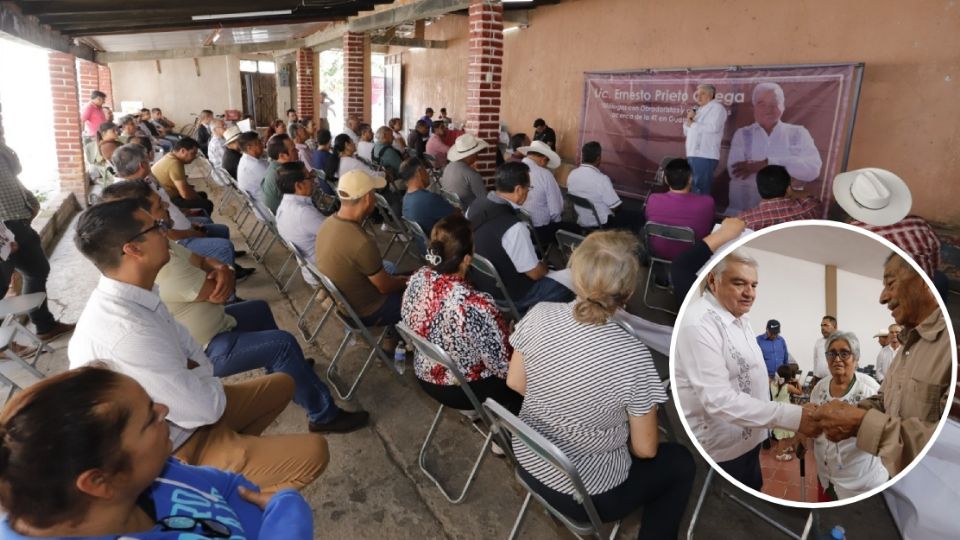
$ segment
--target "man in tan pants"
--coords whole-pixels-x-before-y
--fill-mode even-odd
[[[79,250],[103,273],[83,312],[68,350],[71,369],[99,360],[138,381],[154,401],[169,406],[168,422],[175,455],[191,464],[209,466],[240,473],[269,493],[288,487],[303,488],[321,474],[330,459],[325,438],[312,433],[271,436],[259,436],[290,402],[294,391],[293,379],[284,374],[274,374],[229,386],[213,375],[213,365],[185,327],[176,322],[161,300],[154,285],[157,274],[170,258],[165,222],[153,218],[134,198],[97,204],[84,212],[78,221],[75,242]],[[215,288],[228,282],[229,267],[224,266],[209,273]]]

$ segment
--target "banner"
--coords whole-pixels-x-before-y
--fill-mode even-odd
[[[845,65],[721,68],[714,69],[585,73],[580,142],[599,141],[603,149],[601,169],[610,176],[617,191],[628,197],[643,197],[649,192],[661,161],[666,157],[686,157],[683,124],[687,111],[695,106],[694,93],[699,84],[711,84],[717,88],[716,100],[723,104],[728,114],[722,138],[719,164],[715,169],[712,195],[719,208],[730,208],[730,213],[745,210],[745,198],[756,204],[755,168],[765,160],[785,165],[793,180],[791,186],[821,199],[825,213],[832,196],[830,190],[833,177],[839,172],[849,145],[848,136],[856,105],[852,93],[859,84],[862,65]]]

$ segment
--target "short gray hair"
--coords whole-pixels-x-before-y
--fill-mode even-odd
[[[706,90],[710,92],[711,96],[715,98],[717,93],[716,88],[714,85],[710,84],[699,84],[697,88],[699,89],[701,88]]]
[[[149,157],[146,149],[141,144],[126,144],[116,149],[113,154],[111,161],[118,177],[123,178],[128,178],[136,173],[140,166],[144,162],[149,162]]]
[[[770,91],[774,92],[777,101],[778,107],[782,114],[785,109],[785,98],[783,90],[779,84],[772,82],[761,82],[754,87],[752,94],[752,102],[755,106],[759,95],[765,92]]]
[[[856,335],[852,332],[841,331],[837,331],[826,337],[825,351],[829,351],[830,346],[837,341],[845,341],[848,345],[854,357],[854,361],[857,362],[860,357],[860,342]]]
[[[757,269],[759,265],[756,260],[745,252],[739,249],[732,252],[722,259],[710,271],[710,275],[713,275],[715,281],[719,282],[723,273],[731,263],[739,263],[747,265]]]
[[[378,128],[375,134],[374,140],[376,143],[383,144],[385,139],[388,134],[392,135],[393,131],[390,127],[386,126],[382,126]]]

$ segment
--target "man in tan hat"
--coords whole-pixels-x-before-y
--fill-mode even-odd
[[[530,168],[531,191],[522,206],[530,215],[532,223],[541,243],[545,245],[551,241],[560,225],[560,221],[563,210],[563,197],[552,171],[561,165],[561,160],[558,154],[552,150],[548,144],[540,140],[535,140],[528,146],[519,148],[518,151],[526,154],[522,161]]]
[[[447,157],[449,161],[440,180],[441,187],[446,191],[458,195],[465,208],[470,206],[475,200],[485,198],[487,193],[483,178],[473,167],[477,161],[479,153],[490,146],[487,142],[468,133],[457,138],[453,147],[448,150]]]
[[[363,220],[373,212],[376,206],[375,190],[386,187],[386,180],[381,177],[374,177],[356,168],[340,177],[337,191],[342,205],[337,213],[324,221],[317,233],[315,254],[317,269],[329,278],[343,294],[364,323],[369,326],[392,325],[399,321],[402,293],[406,286],[406,278],[392,276],[392,265],[388,266],[381,258],[377,243],[360,227]]]

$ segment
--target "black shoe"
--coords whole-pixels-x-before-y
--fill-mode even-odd
[[[243,257],[248,254],[248,252],[244,250],[235,250],[234,254],[236,259],[237,258]]]
[[[365,411],[349,411],[341,410],[337,417],[331,421],[324,423],[309,422],[309,431],[319,433],[347,433],[361,428],[367,425],[369,420],[369,413]]]
[[[244,280],[254,273],[256,272],[256,268],[247,268],[234,264],[235,272],[235,281],[240,282]]]

